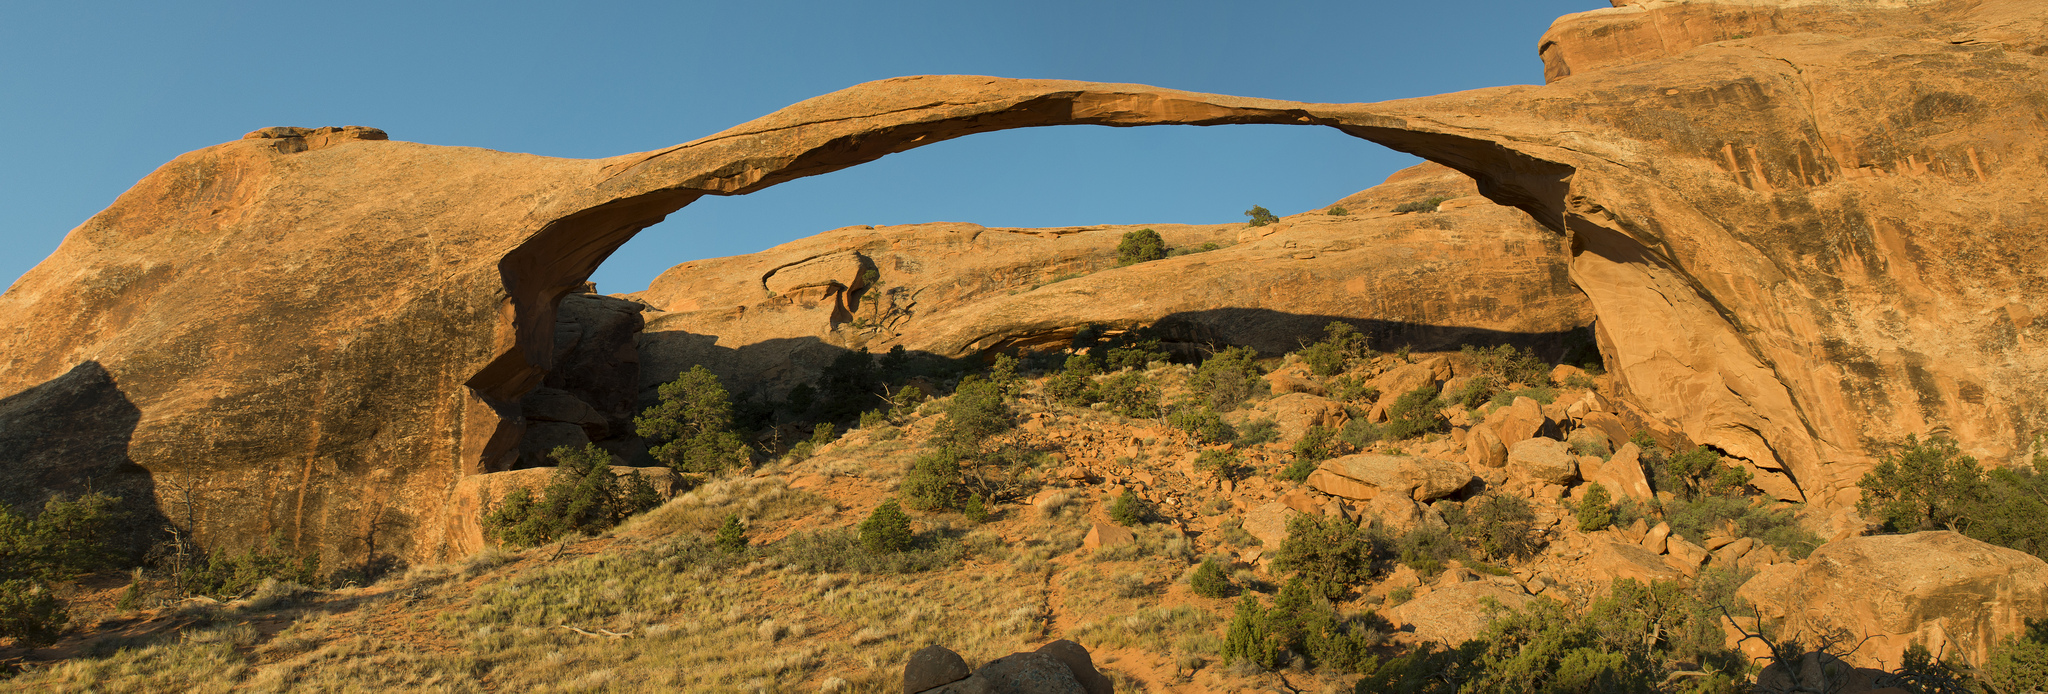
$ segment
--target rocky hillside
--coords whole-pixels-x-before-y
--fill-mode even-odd
[[[1518,211],[1483,199],[1468,177],[1437,164],[1424,164],[1395,174],[1386,183],[1316,210],[1255,227],[1244,224],[1117,226],[1044,229],[990,229],[969,223],[843,228],[745,256],[692,261],[667,270],[646,291],[624,296],[651,306],[640,348],[643,393],[702,363],[742,393],[764,385],[767,397],[779,397],[792,385],[812,381],[836,355],[859,348],[881,353],[894,347],[956,359],[1065,344],[1084,326],[1120,329],[1151,326],[1170,341],[1207,345],[1243,345],[1277,356],[1319,338],[1332,319],[1356,324],[1376,345],[1431,350],[1466,344],[1514,344],[1561,355],[1567,332],[1591,326],[1592,308],[1570,283],[1562,240]],[[1119,267],[1117,247],[1125,233],[1153,228],[1178,255]],[[1591,358],[1590,332],[1581,343]]]
[[[1597,646],[1628,691],[1740,691],[1785,680],[1785,668],[1758,671],[1766,642],[1744,637],[1766,623],[1784,643],[1841,630],[1871,639],[1808,672],[1865,692],[1887,681],[1912,643],[1995,664],[2027,617],[2048,611],[2048,562],[1950,532],[1824,538],[1825,511],[1771,500],[1751,488],[1687,488],[1679,456],[1641,435],[1607,436],[1612,379],[1556,370],[1575,386],[1509,384],[1484,403],[1418,413],[1391,394],[1445,383],[1455,393],[1502,365],[1471,352],[1427,357],[1355,356],[1336,374],[1313,374],[1315,357],[1276,359],[1242,403],[1217,400],[1216,360],[1201,367],[1160,362],[1086,379],[1100,386],[1135,379],[1164,404],[1199,398],[1226,403],[1222,436],[1177,417],[1127,417],[1111,407],[1063,404],[1062,373],[990,378],[1009,395],[977,403],[968,392],[900,407],[806,453],[722,474],[611,530],[568,534],[525,549],[492,546],[454,564],[417,566],[368,585],[319,590],[274,581],[226,600],[191,598],[155,579],[90,581],[75,591],[77,629],[43,650],[0,649],[0,658],[26,670],[4,684],[25,691],[412,689],[465,692],[559,688],[622,691],[900,691],[928,670],[911,657],[936,642],[963,656],[956,673],[1063,638],[1079,642],[1115,692],[1374,691],[1448,645],[1472,654],[1470,677],[1514,677],[1511,662],[1479,656],[1532,639],[1641,634],[1636,622],[1577,621],[1568,614],[1623,612],[1671,635],[1643,651]],[[997,425],[938,487],[929,471],[962,419],[981,411]],[[905,506],[904,546],[875,549],[876,517]],[[1528,667],[1555,678],[1564,653],[1532,649]],[[546,469],[473,476],[531,486]],[[1397,421],[1421,419],[1419,433],[1392,434]]]

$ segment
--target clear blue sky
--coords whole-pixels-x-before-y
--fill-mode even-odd
[[[652,149],[695,139],[799,100],[869,80],[913,74],[967,74],[1143,83],[1179,89],[1318,102],[1378,101],[1501,85],[1541,83],[1536,40],[1556,16],[1608,6],[1600,0],[1353,1],[995,2],[432,2],[391,3],[51,2],[0,1],[0,280],[7,285],[54,250],[64,235],[166,160],[268,126],[366,125],[386,129],[394,139],[570,157],[599,157]],[[1254,203],[1290,215],[1372,185],[1415,159],[1325,129],[1278,126],[1107,128],[1081,126],[985,134],[933,145],[862,166],[740,197],[703,199],[643,233],[603,266],[595,278],[605,293],[639,290],[662,269],[686,260],[745,253],[844,225],[963,221],[999,226],[1234,221]]]

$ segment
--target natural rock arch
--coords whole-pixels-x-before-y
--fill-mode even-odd
[[[32,389],[92,360],[141,416],[119,449],[159,481],[185,491],[202,540],[235,545],[274,535],[341,559],[375,544],[418,559],[464,552],[466,524],[444,509],[456,480],[508,453],[518,438],[516,400],[551,367],[553,307],[629,236],[705,194],[735,195],[971,133],[1039,125],[1322,124],[1468,173],[1491,200],[1517,207],[1572,240],[1572,276],[1599,311],[1601,350],[1639,413],[1783,475],[1773,492],[1835,504],[1850,501],[1873,442],[1944,424],[1985,456],[2020,452],[2038,427],[2048,359],[2038,351],[2041,271],[2041,214],[2040,139],[2005,135],[2044,130],[2048,61],[2001,36],[2038,36],[2039,10],[1945,4],[1821,7],[1835,15],[1798,24],[1801,34],[1704,43],[1680,55],[1574,72],[1545,87],[1506,87],[1376,104],[1312,104],[1181,92],[1144,86],[968,77],[914,77],[877,82],[818,97],[709,137],[667,149],[600,160],[570,160],[391,141],[374,129],[272,129],[176,158],[70,234],[58,251],[0,296],[0,398]],[[64,483],[21,459],[0,459],[0,479],[15,497]],[[1561,66],[1578,27],[1614,19],[1606,10],[1560,21],[1545,56]],[[1885,12],[1912,12],[1912,22],[1865,22]],[[1702,2],[1640,12],[1702,12]],[[1975,45],[1930,37],[1987,36]]]

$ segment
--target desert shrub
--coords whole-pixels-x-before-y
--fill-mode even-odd
[[[1124,266],[1166,258],[1166,245],[1161,236],[1154,230],[1147,228],[1128,232],[1122,235],[1120,242],[1116,249],[1118,266]]]
[[[1442,571],[1446,561],[1466,557],[1465,549],[1448,530],[1424,523],[1417,526],[1401,536],[1396,544],[1399,562],[1427,576],[1433,576]]]
[[[1135,418],[1157,418],[1160,413],[1159,395],[1156,389],[1147,383],[1143,375],[1137,372],[1127,372],[1105,379],[1099,386],[1102,401],[1108,404],[1111,411],[1121,416]]]
[[[1219,533],[1225,545],[1236,547],[1250,547],[1263,545],[1262,541],[1243,528],[1243,519],[1238,517],[1231,517],[1224,520],[1220,525]]]
[[[1530,556],[1540,549],[1540,539],[1535,530],[1535,515],[1528,503],[1521,497],[1500,492],[1496,492],[1462,503],[1445,503],[1438,506],[1453,535],[1461,539],[1467,547],[1485,561],[1499,561]]]
[[[1235,591],[1235,586],[1228,577],[1223,563],[1215,557],[1208,557],[1200,564],[1189,578],[1190,589],[1195,594],[1204,597],[1218,599],[1227,597]]]
[[[1518,383],[1528,386],[1551,386],[1550,375],[1552,367],[1526,348],[1517,348],[1507,345],[1499,345],[1489,348],[1482,348],[1468,345],[1461,348],[1461,356],[1473,369],[1475,374],[1492,377],[1499,386]]]
[[[1365,404],[1376,402],[1380,395],[1379,389],[1365,384],[1365,380],[1358,376],[1342,376],[1329,380],[1328,385],[1330,397],[1344,403]]]
[[[1214,411],[1204,406],[1191,406],[1183,405],[1169,414],[1167,420],[1167,426],[1186,432],[1195,438],[1200,444],[1209,444],[1230,442],[1238,436],[1235,430],[1229,425]]]
[[[923,540],[908,532],[906,524],[900,550],[869,548],[865,532],[847,528],[827,529],[795,534],[775,544],[770,551],[784,564],[808,573],[843,573],[896,574],[928,571],[952,564],[968,553],[967,548],[958,543],[937,539]]]
[[[1196,246],[1188,247],[1180,247],[1171,249],[1168,253],[1169,257],[1176,257],[1207,252],[1220,249],[1224,246],[1214,242],[1205,242]]]
[[[890,398],[889,418],[898,422],[907,420],[926,399],[926,393],[915,384],[906,384],[897,390]],[[1014,369],[1015,360],[1004,356],[997,356],[997,366],[1001,367],[1004,359],[1008,359]],[[991,382],[1002,388],[1003,380],[991,377]]]
[[[968,520],[975,523],[982,523],[988,521],[990,514],[987,504],[980,495],[968,495],[967,499],[961,506],[961,513]]]
[[[862,413],[857,425],[861,429],[870,431],[888,426],[890,422],[890,416],[880,409],[866,411]]]
[[[1858,483],[1864,493],[1858,504],[1858,512],[1883,523],[1887,531],[1894,532],[1958,528],[1969,514],[1969,505],[1983,496],[1983,474],[1976,460],[1962,452],[1954,440],[1940,434],[1924,440],[1910,434],[1904,442],[1886,454]]]
[[[1369,421],[1362,417],[1354,417],[1338,432],[1337,439],[1355,450],[1362,450],[1385,437],[1384,428],[1377,423]]]
[[[1477,638],[1449,649],[1429,643],[1375,665],[1356,685],[1356,692],[1427,692],[1433,694],[1460,692],[1682,692],[1730,694],[1747,689],[1742,655],[1723,648],[1716,606],[1673,582],[1642,583],[1622,578],[1582,613],[1553,599],[1538,598],[1519,610],[1499,609]]]
[[[947,419],[942,426],[938,438],[968,450],[979,450],[986,439],[1009,430],[1014,426],[1014,414],[995,383],[978,379],[966,379],[960,384],[944,409]]]
[[[727,552],[739,552],[745,550],[748,544],[744,528],[737,514],[729,514],[715,535],[715,545],[720,549]]]
[[[1350,324],[1339,321],[1325,325],[1326,338],[1306,346],[1297,353],[1316,375],[1327,377],[1338,375],[1349,369],[1353,361],[1371,358],[1371,353],[1366,337]]]
[[[1695,543],[1701,543],[1722,524],[1733,524],[1737,537],[1750,537],[1781,550],[1794,558],[1803,558],[1822,543],[1822,539],[1800,524],[1791,509],[1774,510],[1757,504],[1754,498],[1731,496],[1704,496],[1692,500],[1672,499],[1664,502],[1664,515],[1675,533]]]
[[[800,461],[808,458],[814,454],[817,449],[833,441],[839,435],[836,427],[830,422],[819,422],[813,428],[811,436],[791,447],[788,453],[789,460]]]
[[[1608,527],[1615,522],[1615,513],[1608,490],[1599,482],[1592,482],[1587,485],[1583,496],[1574,509],[1578,529],[1582,532],[1594,532]]]
[[[190,594],[207,596],[224,600],[248,594],[267,579],[271,579],[307,585],[316,584],[319,576],[319,567],[316,555],[292,556],[283,549],[278,538],[273,537],[267,545],[251,547],[239,553],[211,552],[202,560],[194,562],[173,578],[180,590]]]
[[[1227,662],[1246,661],[1268,669],[1279,667],[1288,652],[1304,656],[1308,667],[1345,672],[1355,672],[1377,667],[1377,660],[1368,651],[1383,640],[1384,622],[1369,614],[1362,618],[1348,619],[1338,615],[1332,604],[1307,581],[1298,576],[1286,584],[1276,596],[1272,608],[1263,607],[1256,596],[1248,594],[1242,598],[1227,630],[1222,655]]]
[[[2034,466],[1993,469],[1987,473],[1974,503],[1969,505],[1963,530],[1966,535],[1990,543],[2030,553],[2036,556],[2048,557],[2048,476],[2039,474]]]
[[[859,535],[862,545],[870,552],[877,553],[906,551],[911,548],[912,540],[909,517],[902,510],[897,500],[892,496],[877,506],[859,526]]]
[[[1292,574],[1305,579],[1322,595],[1333,599],[1342,595],[1353,585],[1374,577],[1379,563],[1391,555],[1390,540],[1374,526],[1367,526],[1339,517],[1298,514],[1288,520],[1288,535],[1275,555],[1273,567],[1277,572]]]
[[[44,583],[28,580],[0,580],[0,637],[10,637],[25,645],[36,646],[54,643],[70,619],[67,607]]]
[[[1749,472],[1739,466],[1725,463],[1717,451],[1703,446],[1696,446],[1691,450],[1671,456],[1652,466],[1660,490],[1669,490],[1682,499],[1692,500],[1708,496],[1725,496],[1744,493],[1751,477]]]
[[[1388,409],[1388,420],[1382,429],[1384,437],[1390,440],[1402,440],[1426,433],[1441,432],[1448,428],[1448,422],[1440,412],[1447,404],[1437,398],[1438,388],[1433,385],[1424,385],[1401,395]]]
[[[962,493],[960,456],[957,450],[949,447],[940,447],[926,451],[915,458],[910,469],[899,484],[899,492],[907,505],[914,509],[926,511],[952,509]]]
[[[1989,652],[1985,663],[1979,670],[1980,678],[1998,692],[2017,692],[2048,691],[2048,619],[2037,620],[2028,618],[2024,633],[2010,636],[2000,642]]]
[[[1278,216],[1260,206],[1254,206],[1243,214],[1249,218],[1248,226],[1253,227],[1265,226],[1279,221]]]
[[[1349,214],[1349,212],[1344,206],[1333,206],[1326,209],[1325,214],[1332,216],[1345,216]]]
[[[749,461],[748,449],[738,434],[731,431],[733,411],[730,395],[710,371],[699,364],[656,390],[660,401],[634,419],[637,433],[654,444],[648,451],[651,456],[681,472],[708,473],[746,465]]]
[[[1244,473],[1241,457],[1233,451],[1218,449],[1204,449],[1199,454],[1194,464],[1196,471],[1207,473],[1219,479],[1234,480],[1241,478]]]
[[[1469,378],[1447,396],[1447,402],[1468,408],[1475,408],[1487,403],[1500,391],[1501,383],[1498,376],[1481,373]]]
[[[1084,407],[1099,400],[1100,395],[1091,376],[1098,372],[1092,359],[1085,355],[1077,354],[1068,357],[1062,370],[1046,381],[1044,388],[1046,394],[1060,404],[1078,407]]]
[[[1239,447],[1255,446],[1271,442],[1279,438],[1280,432],[1277,422],[1269,417],[1247,422],[1239,432],[1234,443]]]
[[[1292,447],[1293,458],[1289,465],[1276,475],[1281,479],[1298,483],[1304,482],[1321,461],[1334,457],[1338,443],[1334,432],[1325,427],[1315,425],[1310,427]]]
[[[25,518],[0,503],[0,637],[11,637],[31,646],[52,643],[69,620],[67,606],[52,590],[49,584],[113,565],[120,557],[114,546],[114,538],[123,515],[117,510],[119,499],[93,491],[74,499],[52,496],[33,519]]]
[[[873,355],[864,348],[856,351],[842,352],[821,372],[816,387],[816,410],[820,418],[831,421],[851,420],[861,412],[887,403],[880,393],[882,386],[881,374]]]
[[[1394,213],[1424,212],[1434,212],[1441,203],[1451,198],[1443,196],[1434,196],[1420,200],[1402,203],[1391,209]]]
[[[659,495],[645,479],[638,474],[628,473],[624,480],[610,468],[611,454],[593,444],[585,444],[584,448],[558,447],[550,454],[558,463],[548,485],[537,495],[525,489],[515,490],[488,512],[482,520],[485,536],[495,541],[520,546],[543,544],[569,531],[593,534],[609,529],[628,517],[660,505]]]
[[[1217,412],[1230,412],[1247,399],[1260,392],[1266,386],[1261,371],[1255,363],[1256,351],[1243,347],[1231,347],[1216,353],[1202,363],[1188,381],[1188,387],[1204,405]]]
[[[1111,506],[1109,512],[1111,519],[1120,525],[1131,526],[1139,525],[1150,521],[1155,516],[1150,504],[1138,496],[1131,489],[1125,488]]]

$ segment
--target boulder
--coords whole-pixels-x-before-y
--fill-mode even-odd
[[[1094,666],[1090,653],[1084,647],[1071,640],[1061,639],[1048,643],[1035,651],[1053,657],[1066,666],[1078,682],[1088,694],[1114,694],[1113,683]]]
[[[1429,501],[1449,495],[1462,489],[1475,479],[1469,467],[1459,462],[1430,458],[1373,454],[1354,454],[1325,461],[1308,477],[1308,484],[1319,491],[1344,498],[1369,500],[1381,494],[1392,494],[1418,501]]]
[[[1261,541],[1263,547],[1268,551],[1278,549],[1287,537],[1287,522],[1293,515],[1301,513],[1279,502],[1269,502],[1252,508],[1243,516],[1243,528],[1250,534]]]
[[[1500,468],[1506,465],[1507,450],[1505,445],[1491,427],[1484,424],[1471,428],[1464,442],[1468,453],[1468,460],[1473,468]]]
[[[1575,454],[1595,456],[1603,458],[1612,455],[1614,450],[1610,440],[1606,434],[1598,429],[1582,427],[1573,430],[1567,435],[1566,442]]]
[[[1666,539],[1666,553],[1665,560],[1688,577],[1694,576],[1710,555],[1706,550],[1674,533]]]
[[[1404,604],[1387,609],[1382,612],[1390,621],[1412,627],[1415,638],[1456,646],[1475,637],[1483,631],[1497,609],[1520,609],[1532,598],[1525,591],[1504,583],[1487,580],[1460,580],[1457,571],[1448,571],[1437,580],[1431,590]]]
[[[1586,557],[1574,563],[1573,570],[1588,579],[1587,584],[1603,588],[1616,579],[1631,578],[1646,584],[1661,580],[1677,580],[1682,576],[1657,553],[1643,546],[1595,539],[1591,544],[1591,548]]]
[[[1550,484],[1567,485],[1578,479],[1578,463],[1564,442],[1542,437],[1523,440],[1509,446],[1507,467],[1514,477]]]
[[[1405,533],[1411,530],[1425,519],[1425,507],[1408,497],[1392,494],[1382,494],[1371,499],[1366,505],[1368,510],[1391,530],[1397,533]]]
[[[1757,544],[1754,539],[1746,537],[1735,540],[1719,548],[1710,550],[1711,560],[1717,566],[1735,567]]]
[[[965,679],[973,674],[964,659],[956,653],[940,645],[933,644],[914,652],[909,658],[904,671],[902,691],[906,694],[914,694],[930,690]]]
[[[1335,430],[1342,426],[1346,417],[1346,412],[1342,404],[1318,395],[1297,392],[1281,395],[1259,405],[1257,411],[1274,420],[1277,424],[1283,443],[1298,440],[1312,426],[1321,426]]]
[[[2048,614],[2048,564],[2029,554],[1984,543],[1953,532],[1940,532],[1851,537],[1822,545],[1803,561],[1767,566],[1738,590],[1738,596],[1752,602],[1765,622],[1776,626],[1780,634],[1808,636],[1835,627],[1871,640],[1849,657],[1850,662],[1871,667],[1898,663],[1905,648],[1917,640],[1932,651],[1959,654],[1972,663],[1985,663],[1988,650],[1999,640],[2022,631],[2026,618]]]
[[[1518,397],[1509,405],[1499,409],[1489,416],[1486,423],[1498,436],[1504,445],[1511,447],[1520,442],[1536,436],[1550,428],[1550,422],[1543,413],[1541,404],[1529,397]]]
[[[1402,395],[1421,387],[1439,385],[1435,370],[1431,364],[1423,363],[1403,365],[1390,369],[1372,381],[1370,385],[1378,390],[1380,394],[1376,407],[1382,409],[1389,408]]]
[[[1083,548],[1090,550],[1095,550],[1129,544],[1135,541],[1134,533],[1129,529],[1122,526],[1097,521],[1093,523],[1090,530],[1083,539]]]
[[[1303,393],[1320,396],[1325,395],[1327,390],[1319,383],[1296,369],[1281,369],[1267,373],[1264,377],[1273,393]]]
[[[1579,473],[1586,482],[1598,482],[1617,497],[1631,497],[1641,501],[1653,499],[1654,495],[1640,461],[1640,450],[1634,443],[1625,443],[1607,460],[1581,458]]]
[[[1655,554],[1663,554],[1668,550],[1667,543],[1673,531],[1668,523],[1660,522],[1646,532],[1638,543],[1641,546]]]
[[[1051,654],[1040,652],[1013,653],[983,665],[967,678],[926,691],[930,694],[1091,694],[1060,659]]]

